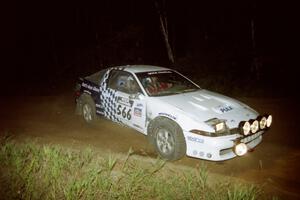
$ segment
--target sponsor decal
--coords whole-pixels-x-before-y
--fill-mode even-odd
[[[143,104],[141,103],[137,103],[137,105],[135,106],[139,107],[143,107]]]
[[[173,72],[171,71],[168,70],[164,71],[158,71],[148,72],[148,75],[158,74],[171,73]]]
[[[191,141],[199,143],[204,143],[204,140],[196,137],[188,136],[187,135],[187,139],[190,141]]]
[[[95,86],[90,85],[86,83],[82,83],[82,87],[86,88],[93,91],[99,92],[100,91],[99,88],[98,88]]]
[[[233,110],[232,106],[228,106],[226,105],[224,106],[219,106],[219,110],[223,113],[229,112],[229,111]]]
[[[129,100],[128,98],[118,96],[117,99],[117,103],[130,107],[132,107],[133,103],[133,100]]]
[[[142,115],[142,109],[140,108],[135,107],[134,110],[134,116],[141,117]]]
[[[174,120],[178,119],[174,116],[170,114],[166,113],[160,113],[157,115],[164,116],[165,116]]]

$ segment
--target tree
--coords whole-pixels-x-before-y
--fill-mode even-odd
[[[165,0],[162,0],[162,5],[159,5],[158,1],[155,1],[155,6],[159,16],[160,24],[160,28],[162,33],[163,39],[164,39],[167,52],[169,61],[170,61],[173,65],[175,61],[174,56],[174,54],[170,44],[170,39],[168,31],[168,24],[166,12],[163,6],[165,6]]]

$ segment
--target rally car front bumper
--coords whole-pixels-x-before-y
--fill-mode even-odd
[[[228,136],[213,137],[198,135],[194,134],[190,132],[184,132],[186,140],[187,152],[186,151],[187,156],[208,160],[215,161],[221,161],[230,159],[235,157],[240,154],[236,152],[237,145],[241,144],[245,144],[246,149],[245,153],[251,150],[257,146],[262,140],[262,135],[265,131],[260,131],[247,137],[243,137],[239,134],[227,135]]]

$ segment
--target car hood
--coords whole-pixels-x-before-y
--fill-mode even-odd
[[[257,112],[248,106],[236,100],[220,94],[212,92],[207,90],[202,89],[195,92],[184,93],[180,94],[161,97],[158,97],[161,102],[167,104],[177,108],[186,115],[190,117],[195,120],[203,122],[209,119],[214,118],[222,119],[226,120],[227,125],[231,128],[233,127],[237,127],[240,121],[252,119],[256,118],[258,114]]]

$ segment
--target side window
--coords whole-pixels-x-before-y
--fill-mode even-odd
[[[114,71],[111,72],[109,80],[108,85],[109,88],[123,92],[129,94],[135,94],[139,92],[141,92],[141,90],[138,84],[134,78],[131,74],[127,72],[114,70]]]
[[[99,75],[98,82],[100,86],[100,82],[101,84],[103,77],[104,79],[104,76],[107,71],[107,69],[103,69],[105,70],[101,70],[99,73]]]
[[[114,71],[116,70],[112,71],[111,70],[109,78],[108,85],[109,88],[114,89],[116,90],[117,88],[117,82],[118,74],[117,72],[119,71]]]

